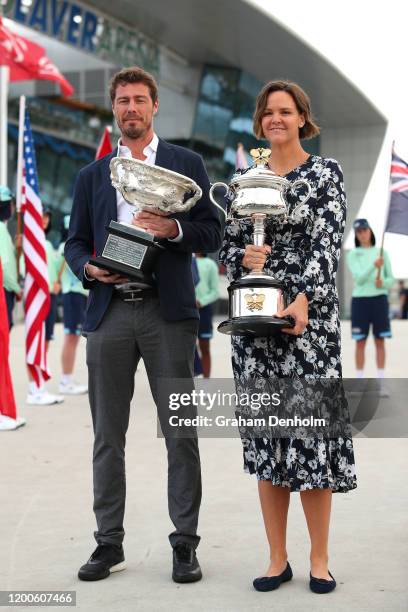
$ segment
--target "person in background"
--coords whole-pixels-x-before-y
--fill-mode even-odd
[[[196,253],[196,258],[199,276],[199,281],[196,287],[196,294],[197,306],[199,310],[200,320],[198,335],[199,350],[201,359],[203,374],[204,378],[210,378],[211,364],[210,341],[213,335],[213,327],[212,323],[213,311],[213,303],[218,299],[219,293],[219,281],[218,268],[216,263],[204,253]]]
[[[9,329],[11,329],[13,322],[12,314],[15,302],[22,300],[22,291],[18,283],[16,259],[15,249],[9,232],[7,226],[7,221],[10,219],[12,212],[11,208],[13,195],[7,186],[0,186],[0,258],[2,263],[3,273],[3,286],[7,307]]]
[[[14,395],[13,385],[10,372],[9,361],[9,326],[6,299],[4,294],[0,291],[0,431],[5,431],[14,430],[25,424],[25,419],[17,416],[16,405]],[[0,288],[3,282],[2,262],[0,257]]]
[[[201,376],[203,373],[203,369],[201,360],[200,355],[198,351],[197,343],[195,347],[194,360],[194,377]],[[193,252],[191,263],[191,269],[194,288],[196,288],[198,284],[200,279],[199,275],[197,262],[195,254]]]
[[[408,319],[408,288],[405,288],[405,284],[403,280],[399,280],[399,291],[400,313],[400,318],[403,319]]]
[[[64,251],[65,243],[68,233],[70,215],[65,215],[63,219],[62,232],[62,242],[59,247],[58,252],[58,279],[61,283],[63,306],[64,338],[63,348],[61,353],[62,375],[59,386],[59,393],[71,395],[78,395],[87,393],[88,389],[87,385],[80,384],[74,381],[72,377],[78,344],[80,340],[85,313],[87,298],[89,291],[83,288],[82,284],[73,273],[67,264],[64,257]]]
[[[45,322],[45,340],[46,350],[48,354],[49,342],[54,339],[54,329],[57,311],[57,294],[61,291],[61,286],[58,280],[58,264],[57,253],[53,245],[50,240],[46,239],[46,255],[49,281],[50,303],[50,308],[49,313]],[[38,388],[29,371],[28,370],[29,382],[29,386],[27,398],[27,403],[31,405],[49,405],[63,402],[64,398],[62,396],[49,393],[45,386]],[[51,228],[52,212],[50,208],[45,207],[43,210],[43,227],[46,237]]]
[[[356,342],[356,348],[355,357],[357,378],[363,378],[365,359],[365,347],[371,324],[373,328],[373,332],[375,340],[376,353],[377,375],[380,381],[380,395],[384,397],[389,395],[383,380],[385,376],[385,338],[391,338],[391,331],[389,313],[388,292],[394,282],[389,257],[386,251],[380,254],[380,249],[375,246],[375,236],[366,218],[355,219],[353,226],[355,233],[355,248],[348,253],[347,262],[354,281],[351,309],[351,323],[352,337]]]

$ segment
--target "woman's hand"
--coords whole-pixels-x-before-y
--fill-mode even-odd
[[[295,321],[295,326],[292,328],[283,328],[281,331],[288,334],[295,335],[301,335],[308,324],[308,298],[303,294],[298,294],[294,301],[285,309],[279,309],[275,316],[279,317],[291,316]]]
[[[249,270],[262,271],[266,261],[267,254],[271,254],[271,248],[269,245],[257,246],[252,244],[250,245],[246,245],[244,255],[242,261],[242,265]]]
[[[380,257],[376,259],[374,263],[375,267],[380,268],[382,267],[384,263],[384,259],[381,257]]]

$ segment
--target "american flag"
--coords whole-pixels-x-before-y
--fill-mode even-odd
[[[26,110],[24,120],[23,153],[22,202],[22,209],[24,221],[23,240],[23,248],[26,272],[24,289],[25,305],[26,349],[26,363],[38,387],[50,377],[46,362],[45,339],[45,320],[50,310],[50,299],[45,238],[42,217],[42,204],[40,199],[39,192],[34,144],[28,114]]]
[[[398,156],[397,156],[393,150],[392,155],[390,179],[390,201],[388,215],[385,230],[387,232],[408,235],[408,163]]]

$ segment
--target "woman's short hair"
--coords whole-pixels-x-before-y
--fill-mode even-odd
[[[133,67],[125,68],[114,74],[110,82],[110,86],[109,91],[112,104],[115,102],[116,90],[119,85],[124,85],[130,83],[142,83],[147,86],[153,103],[157,102],[158,96],[158,88],[156,80],[151,74],[139,67],[135,66]]]
[[[375,246],[376,242],[376,240],[375,235],[373,231],[370,226],[371,238],[371,246]],[[355,247],[361,247],[361,245],[356,233],[355,234]]]
[[[312,115],[310,98],[302,88],[294,82],[282,80],[274,80],[267,83],[262,89],[257,97],[255,111],[253,117],[253,129],[256,137],[259,139],[265,138],[262,128],[262,120],[267,104],[268,96],[272,93],[279,91],[287,92],[292,98],[297,108],[298,112],[304,116],[305,122],[304,126],[299,129],[299,139],[309,139],[319,134],[320,130]]]

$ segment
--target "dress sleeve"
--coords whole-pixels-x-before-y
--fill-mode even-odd
[[[326,165],[319,182],[317,193],[317,202],[311,237],[310,250],[306,253],[303,276],[297,286],[298,293],[305,293],[309,302],[321,302],[337,298],[336,277],[346,219],[346,212],[347,204],[343,181],[343,174],[340,166],[334,159],[326,160]]]
[[[219,256],[219,261],[225,266],[228,280],[231,282],[239,279],[244,274],[246,270],[242,265],[242,259],[244,255],[246,243],[244,233],[242,229],[242,222],[227,221],[225,227],[223,240]]]

